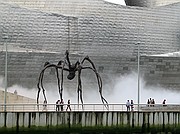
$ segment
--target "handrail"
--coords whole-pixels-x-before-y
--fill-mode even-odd
[[[6,104],[6,105],[1,103],[0,106],[0,112],[3,112],[5,109],[6,107],[6,112],[10,112],[27,111],[58,111],[58,108],[56,104],[46,104],[46,107],[44,104],[28,103],[10,103]],[[107,108],[102,104],[92,103],[94,104],[83,104],[83,106],[82,108],[82,104],[70,104],[71,111],[127,111],[127,109],[126,105],[124,104],[109,104],[109,109],[105,109]],[[176,104],[171,104],[167,105],[159,104],[150,105],[144,104],[139,104],[139,108],[140,107],[139,111],[180,111],[180,105]],[[138,111],[138,105],[138,104],[133,104],[133,108],[132,110],[130,105],[130,109],[128,111]],[[63,107],[63,111],[66,111],[68,104],[64,104]],[[61,111],[61,105],[59,105],[59,111]],[[70,109],[67,110],[70,111]]]

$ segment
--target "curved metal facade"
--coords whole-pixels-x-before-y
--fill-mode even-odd
[[[0,46],[2,51],[4,44],[7,44],[10,52],[8,59],[9,81],[10,85],[18,83],[27,85],[31,87],[36,86],[38,75],[45,61],[49,61],[57,63],[67,49],[72,53],[77,55],[72,57],[73,61],[88,54],[98,66],[99,69],[103,68],[102,75],[107,76],[108,73],[115,74],[122,74],[137,70],[137,45],[139,42],[141,53],[148,55],[179,51],[180,47],[180,3],[176,3],[168,6],[154,8],[138,7],[123,6],[106,2],[101,0],[67,0],[50,0],[52,1],[44,0],[25,0],[0,0],[0,32]],[[150,84],[157,83],[161,83],[165,84],[167,79],[168,74],[178,74],[178,70],[179,63],[178,59],[161,59],[152,60],[151,57],[142,59],[144,63],[144,72]],[[0,75],[4,75],[4,51],[1,52],[1,65]],[[164,79],[154,81],[153,77],[160,77]],[[178,75],[171,75],[174,82]],[[178,81],[171,85],[179,85]],[[170,71],[166,74],[168,68]],[[166,64],[170,65],[166,68]],[[152,68],[149,67],[150,64]]]

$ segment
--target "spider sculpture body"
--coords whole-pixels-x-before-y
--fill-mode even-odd
[[[43,85],[43,81],[44,73],[47,68],[55,68],[56,72],[57,81],[58,83],[58,87],[60,98],[61,99],[63,99],[63,94],[62,96],[63,90],[63,78],[64,80],[63,72],[66,71],[68,72],[67,79],[71,80],[75,78],[77,72],[78,87],[77,91],[78,95],[78,104],[80,99],[81,102],[83,106],[82,88],[81,77],[81,71],[85,69],[89,69],[93,71],[94,72],[96,76],[99,89],[99,91],[102,102],[107,109],[108,107],[108,103],[104,97],[103,98],[102,91],[102,81],[100,76],[96,69],[94,64],[88,56],[84,57],[81,62],[79,61],[78,60],[75,64],[71,64],[70,60],[69,59],[69,53],[67,50],[65,53],[65,59],[60,61],[59,61],[57,65],[53,64],[51,64],[48,62],[47,61],[44,65],[44,67],[39,76],[37,87],[38,87],[37,102],[38,104],[39,102],[39,95],[41,90],[42,90],[44,98],[44,99],[47,103],[47,99],[45,93],[45,89]],[[89,62],[91,66],[83,66],[83,65],[85,61]],[[61,72],[61,73],[60,77],[59,75],[59,68]]]

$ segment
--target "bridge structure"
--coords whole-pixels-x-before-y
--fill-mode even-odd
[[[51,104],[47,104],[25,103],[10,103],[6,104],[0,103],[0,112],[42,112],[40,111],[48,112],[52,112],[56,111],[56,112],[71,111],[75,111],[79,112],[86,111],[94,111],[92,112],[99,111],[105,112],[108,111],[118,111],[122,112],[123,111],[132,112],[141,111],[152,112],[156,111],[163,112],[163,111],[176,112],[180,111],[180,105],[178,104],[170,104],[166,105],[160,104],[133,104],[131,108],[131,105],[129,110],[127,110],[126,104],[108,104],[108,108],[104,106],[104,104],[93,103],[79,104],[70,104],[71,110],[67,109],[66,111],[68,104],[59,105],[50,103]],[[57,105],[58,106],[60,107],[63,106],[63,111],[57,111]],[[6,109],[5,107],[6,105]]]
[[[30,133],[34,132],[49,133],[56,133],[60,132],[65,133],[105,133],[149,133],[180,133],[180,105],[168,105],[164,106],[161,104],[152,105],[152,106],[145,104],[140,104],[140,108],[138,111],[138,105],[134,103],[134,110],[127,111],[125,104],[109,104],[109,109],[107,109],[101,104],[84,104],[84,108],[82,109],[81,105],[75,104],[71,104],[71,110],[66,111],[67,104],[64,104],[64,111],[56,111],[56,104],[47,104],[47,109],[44,109],[44,104],[36,104],[6,104],[6,111],[3,110],[4,104],[0,104],[0,133],[24,133],[22,132]]]
[[[179,20],[180,2],[155,8],[123,6],[109,3],[102,0],[67,0],[32,0],[0,0],[0,6],[2,10],[0,10],[0,28],[2,32],[0,37],[1,61],[0,75],[4,75],[5,55],[4,45],[8,46],[8,56],[6,57],[8,61],[8,87],[17,84],[31,88],[37,84],[38,75],[43,65],[47,60],[57,64],[59,58],[64,56],[65,50],[69,49],[72,53],[73,60],[81,59],[84,55],[89,55],[98,65],[98,69],[107,81],[105,83],[109,82],[109,72],[115,75],[126,74],[137,70],[137,44],[140,44],[140,52],[145,55],[140,57],[141,74],[144,75],[149,85],[161,85],[179,90],[180,85],[179,81],[180,71],[179,53],[173,57],[165,56],[152,56],[155,54],[162,54],[172,52],[179,52],[179,43],[180,39],[179,26]],[[124,104],[109,104],[109,110],[105,109],[103,105],[95,104],[85,104],[83,109],[78,104],[71,104],[72,111],[56,111],[56,104],[47,104],[47,110],[43,110],[43,104],[39,104],[39,110],[36,103],[32,103],[18,104],[15,99],[14,104],[9,103],[7,104],[0,103],[1,108],[0,115],[0,133],[26,133],[38,132],[47,133],[59,131],[66,133],[122,133],[180,133],[179,124],[180,124],[179,105],[168,105],[165,107],[156,105],[153,107],[149,107],[145,104],[141,106],[137,111],[137,104],[133,111],[127,111]],[[50,69],[47,73],[49,79],[45,81],[49,83],[54,82],[55,73]],[[95,82],[92,79],[91,83]],[[3,109],[6,105],[6,110]],[[87,76],[90,76],[88,72]]]
[[[44,105],[41,101],[38,105],[34,99],[29,98],[16,94],[7,92],[7,102],[5,105],[3,102],[3,97],[4,93],[2,90],[1,94],[0,113],[0,133],[21,133],[26,132],[26,134],[35,132],[42,133],[55,133],[60,131],[63,133],[102,133],[106,132],[113,133],[136,133],[173,132],[179,132],[178,128],[180,123],[180,105],[176,104],[169,104],[165,105],[161,104],[150,105],[144,104],[133,104],[133,111],[131,108],[128,112],[127,109],[126,104],[118,104],[120,103],[113,104],[109,104],[109,110],[102,104],[93,103],[89,104],[85,103],[82,108],[82,104],[70,104],[71,110],[66,111],[68,103],[63,105],[63,111],[57,111],[57,105],[54,103]],[[176,126],[176,129],[173,128]]]

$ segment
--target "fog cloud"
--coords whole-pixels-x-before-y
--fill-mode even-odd
[[[137,77],[137,73],[132,73],[127,75],[122,75],[115,77],[111,76],[113,80],[109,83],[103,83],[103,95],[109,103],[118,103],[122,104],[126,102],[128,98],[130,100],[134,100],[134,103],[137,103],[138,98]],[[147,99],[151,98],[155,99],[156,104],[161,104],[164,98],[165,99],[166,99],[168,104],[179,104],[180,102],[180,92],[173,90],[166,89],[159,86],[160,87],[154,87],[152,86],[146,87],[145,81],[141,78],[140,81],[140,103],[146,104],[147,100]],[[83,97],[84,103],[102,103],[100,97],[98,89],[96,82],[94,87],[92,88],[94,89],[86,88],[86,84],[83,84]],[[31,98],[36,99],[38,88],[30,89],[22,87],[19,85],[12,85],[14,86],[8,88],[7,91],[13,93],[16,89],[19,95],[22,95]],[[55,103],[59,97],[59,93],[57,87],[57,85],[53,84],[49,84],[46,88],[45,92],[47,97],[48,103]],[[76,87],[73,89],[66,89],[65,86],[63,92],[63,96],[65,103],[69,98],[71,101],[71,103],[77,103],[78,96]],[[4,82],[2,77],[0,77],[0,89],[3,90],[4,88],[3,84]],[[40,96],[40,100],[43,101],[43,96],[41,90]],[[83,82],[87,82],[85,79]]]

